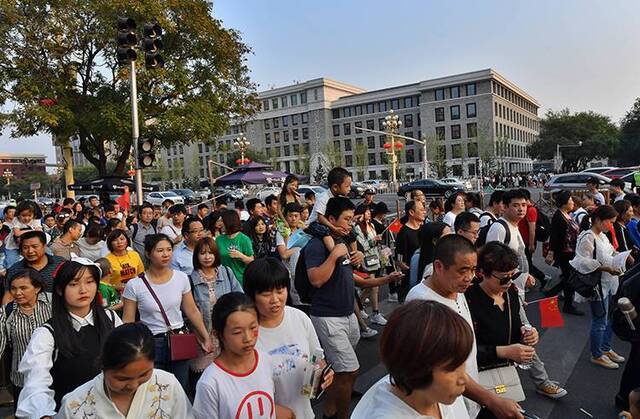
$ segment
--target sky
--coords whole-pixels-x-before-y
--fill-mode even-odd
[[[401,0],[390,2],[375,0],[350,1],[346,0],[213,0],[213,14],[227,27],[239,30],[245,43],[253,49],[248,58],[252,79],[264,90],[324,76],[371,90],[492,67],[542,103],[541,116],[549,109],[557,110],[567,107],[572,111],[590,110],[607,115],[617,124],[640,94],[640,5],[638,0],[540,0],[533,2],[506,0],[459,0],[455,1]],[[12,141],[5,131],[0,137],[0,152],[45,153],[52,163],[56,157],[48,135]]]

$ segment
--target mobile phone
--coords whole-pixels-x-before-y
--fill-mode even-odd
[[[331,369],[332,368],[332,364],[328,364],[323,368],[321,376],[321,380],[319,380],[318,387],[315,392],[316,396],[315,395],[315,399],[319,399],[322,395],[324,391],[321,386],[324,381],[326,376]]]

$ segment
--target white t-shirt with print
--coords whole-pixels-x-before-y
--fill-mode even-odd
[[[426,416],[419,413],[393,393],[392,393],[388,375],[381,379],[368,390],[358,403],[350,419],[401,419],[434,418],[431,416]],[[459,397],[450,405],[438,404],[442,419],[468,419],[470,418],[463,401],[463,397]]]
[[[177,329],[183,327],[184,323],[181,308],[182,296],[191,291],[190,283],[188,277],[184,272],[173,270],[173,274],[170,280],[163,284],[154,284],[147,278],[149,284],[160,301],[169,320],[172,329]],[[160,310],[155,300],[140,277],[136,277],[127,282],[123,293],[123,297],[136,302],[140,315],[140,321],[148,327],[154,335],[167,332],[167,327]]]
[[[284,306],[284,318],[280,325],[274,328],[267,328],[260,326],[258,340],[256,346],[259,350],[268,353],[272,360],[273,372],[275,387],[276,403],[287,407],[293,410],[297,418],[313,418],[314,414],[309,399],[301,394],[304,377],[304,370],[307,365],[312,354],[315,350],[321,348],[317,335],[309,317],[301,311],[292,307]]]
[[[307,225],[318,220],[318,214],[325,214],[327,204],[330,198],[335,197],[330,189],[316,196],[316,201],[313,208],[308,220],[307,221]]]
[[[275,419],[274,382],[272,376],[271,358],[264,352],[256,350],[256,363],[253,369],[247,373],[241,375],[230,371],[221,366],[214,361],[203,373],[196,386],[196,394],[193,405],[194,418],[198,419],[221,418]]]

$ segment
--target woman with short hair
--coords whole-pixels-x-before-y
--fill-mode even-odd
[[[242,284],[244,273],[246,266],[254,260],[254,253],[251,239],[241,232],[241,224],[239,216],[237,212],[232,210],[225,210],[222,215],[225,231],[223,235],[216,237],[216,243],[219,250],[222,265],[227,266],[233,271],[237,280]]]

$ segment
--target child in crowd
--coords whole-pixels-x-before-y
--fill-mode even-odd
[[[123,307],[123,303],[117,290],[111,284],[112,271],[111,264],[107,258],[100,258],[95,261],[99,266],[102,273],[99,285],[99,291],[102,298],[102,307],[107,310],[120,311]]]
[[[41,220],[35,219],[36,208],[34,203],[31,201],[23,201],[17,206],[16,210],[17,218],[12,219],[11,231],[7,237],[5,243],[5,262],[7,267],[8,267],[15,263],[19,258],[18,238],[26,231],[33,230],[42,230]]]
[[[51,213],[47,214],[43,217],[43,223],[42,227],[44,232],[48,234],[50,233],[50,232],[56,224],[55,217],[55,215]]]

